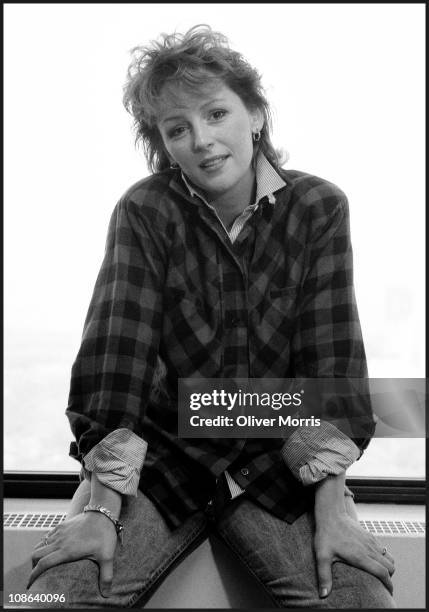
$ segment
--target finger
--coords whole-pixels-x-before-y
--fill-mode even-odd
[[[390,561],[393,565],[395,564],[395,560],[393,556],[388,552],[386,552],[383,556]]]
[[[47,546],[46,546],[34,551],[31,557],[32,563],[32,567],[34,568],[40,560],[42,558],[50,554],[56,550],[57,550],[57,545],[55,544],[51,544]]]
[[[57,526],[47,532],[46,535],[48,537],[50,537],[54,535],[58,531],[59,527],[60,526]]]
[[[394,564],[387,556],[380,553],[374,553],[376,554],[372,554],[369,556],[379,563],[381,563],[388,571],[390,575],[393,575],[395,571],[395,567]]]
[[[393,585],[387,568],[376,560],[368,556],[357,556],[353,561],[353,565],[375,576],[381,580],[392,595],[393,593]]]
[[[36,547],[40,547],[41,546],[46,545],[46,542],[50,543],[58,536],[59,532],[60,526],[57,526],[50,530],[46,533],[44,535],[40,541],[36,546]]]
[[[328,596],[332,588],[332,559],[326,556],[322,556],[317,558],[317,569],[319,589],[319,597],[324,598]]]
[[[99,561],[99,577],[100,591],[103,597],[109,597],[111,593],[111,586],[113,578],[113,560],[106,561]]]
[[[371,556],[384,565],[389,568],[393,568],[393,574],[395,562],[393,556],[389,553],[385,547],[382,547],[378,541],[374,539],[374,541],[370,544],[373,554],[369,556]]]
[[[387,558],[390,562],[390,563],[394,564],[394,558],[386,549],[386,548],[378,546],[377,549],[377,550],[381,556],[382,555],[386,560]]]
[[[390,562],[394,563],[394,559],[393,557],[385,547],[380,542],[380,541],[371,534],[371,538],[370,542],[372,546],[372,548],[380,554],[389,559]]]
[[[53,537],[48,537],[49,534],[47,534],[41,541],[36,544],[33,550],[38,550],[51,544],[55,541]]]
[[[66,559],[64,552],[60,550],[57,550],[42,558],[33,569],[30,575],[28,583],[26,588],[29,589],[38,576],[48,569],[57,565],[65,561]]]
[[[385,555],[381,554],[378,558],[377,561],[378,561],[385,566],[388,570],[390,575],[392,575],[395,571],[395,567],[394,562],[389,559],[385,553]]]

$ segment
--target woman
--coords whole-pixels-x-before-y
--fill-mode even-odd
[[[182,36],[175,34],[135,50],[125,90],[124,104],[132,114],[153,175],[132,186],[116,205],[109,227],[105,256],[87,316],[80,351],[74,364],[67,413],[76,440],[69,453],[82,463],[82,479],[66,521],[51,531],[33,552],[32,592],[65,593],[64,607],[124,607],[144,603],[173,562],[202,540],[214,528],[261,582],[278,607],[393,607],[391,576],[394,570],[393,557],[358,524],[351,495],[345,485],[345,471],[362,453],[374,431],[372,416],[368,414],[368,436],[352,437],[325,419],[320,428],[300,427],[287,439],[181,439],[177,437],[177,382],[179,378],[366,377],[366,361],[354,299],[347,199],[334,184],[302,172],[284,170],[270,140],[270,114],[258,74],[240,54],[229,49],[225,37],[206,26],[196,26]]]

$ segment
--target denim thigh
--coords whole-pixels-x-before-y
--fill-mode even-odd
[[[284,608],[294,607],[309,608],[392,608],[396,607],[392,597],[384,585],[379,579],[364,571],[341,562],[334,562],[333,567],[333,589],[326,599],[319,599],[316,564],[313,545],[315,525],[313,515],[308,513],[304,514],[291,524],[275,517],[248,499],[243,497],[235,500],[217,520],[217,530],[226,543],[236,554],[268,592],[276,606]]]
[[[152,594],[155,587],[174,565],[181,558],[203,540],[207,532],[207,518],[203,512],[194,513],[181,527],[171,530],[153,503],[142,492],[138,491],[137,497],[128,497],[122,509],[120,519],[124,526],[123,547],[118,543],[115,553],[113,579],[111,594],[107,599],[101,596],[98,585],[99,575],[98,566],[94,561],[86,559],[62,564],[49,569],[39,576],[29,591],[34,594],[38,593],[65,594],[65,603],[31,604],[35,607],[92,608],[113,607],[117,608],[139,606],[143,605]],[[72,500],[70,516],[82,511],[83,506],[89,502],[90,489],[82,482]]]

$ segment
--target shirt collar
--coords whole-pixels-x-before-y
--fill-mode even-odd
[[[274,204],[276,200],[275,199],[274,192],[287,185],[271,164],[263,153],[259,153],[256,164],[256,182],[257,186],[256,193],[256,198],[253,206],[257,205],[263,197],[268,197],[269,203]],[[188,179],[182,171],[181,176],[191,196],[198,196],[205,202],[208,204],[203,195],[198,190]]]

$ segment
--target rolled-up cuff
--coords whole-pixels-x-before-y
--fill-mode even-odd
[[[320,427],[302,427],[294,431],[284,444],[281,452],[285,462],[295,477],[305,485],[310,485],[320,481],[330,474],[337,475],[343,472],[358,459],[360,453],[358,448],[351,439],[330,423],[322,421]]]
[[[80,478],[89,478],[92,472],[96,473],[98,480],[106,486],[124,495],[136,496],[138,488],[141,471],[147,451],[147,443],[130,430],[123,428],[112,432],[104,438],[85,455]]]

